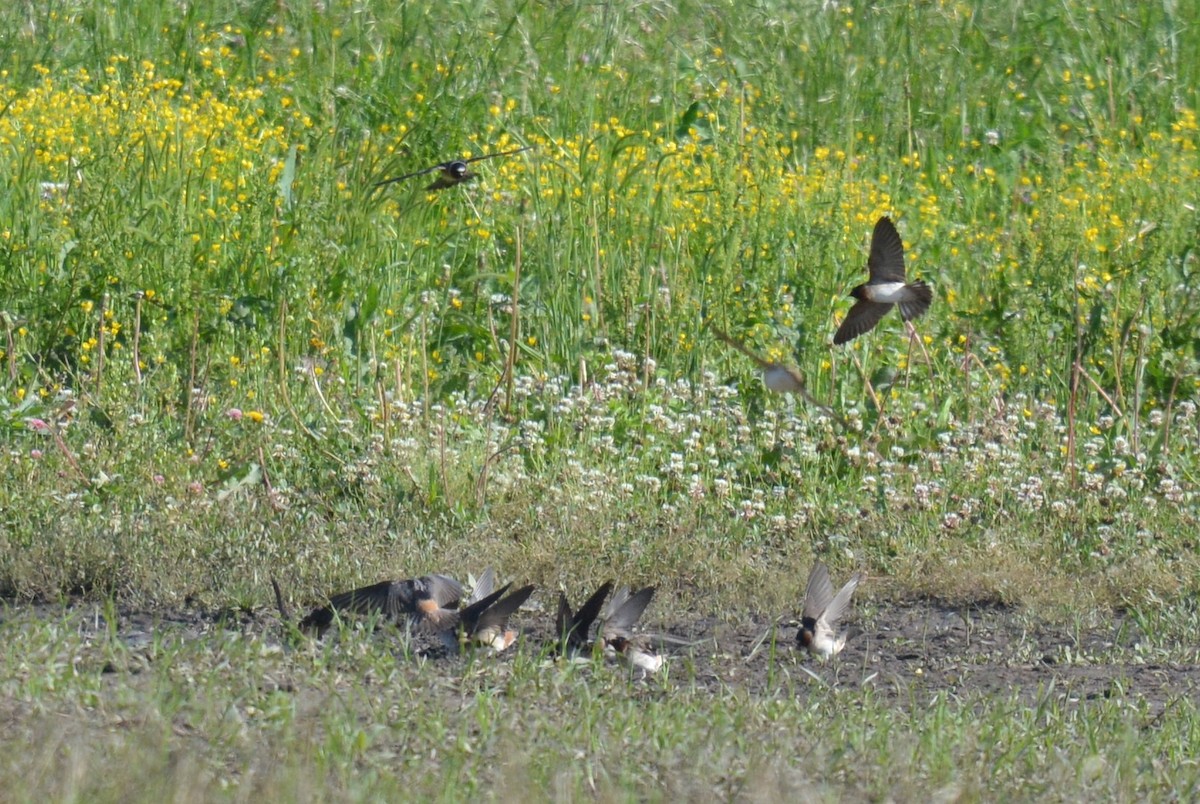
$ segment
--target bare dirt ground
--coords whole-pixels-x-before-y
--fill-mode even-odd
[[[944,692],[965,699],[980,697],[1016,698],[1032,703],[1052,689],[1057,700],[1080,701],[1130,694],[1145,702],[1153,719],[1184,698],[1200,704],[1200,665],[1156,661],[1161,652],[1139,650],[1142,635],[1131,619],[1120,617],[1088,626],[1039,623],[1026,614],[1001,606],[955,608],[928,601],[873,606],[867,615],[851,618],[851,639],[837,659],[822,664],[795,647],[795,619],[774,620],[749,614],[722,619],[688,615],[671,624],[651,620],[650,630],[695,643],[690,647],[674,646],[669,649],[669,683],[721,692],[741,689],[750,695],[770,695],[786,677],[795,690],[870,685],[878,694],[905,704]],[[112,633],[129,648],[131,659],[115,665],[99,651],[87,659],[106,673],[138,673],[154,662],[155,639],[205,639],[229,629],[277,643],[283,636],[277,612],[263,609],[254,611],[118,611]],[[101,638],[111,630],[100,607],[16,606],[0,610],[0,630],[48,618],[78,629],[85,642]],[[518,650],[537,651],[552,640],[551,616],[546,612],[523,612],[516,617],[524,632]],[[456,662],[433,648],[424,654],[432,661]],[[395,635],[379,634],[380,639],[395,645]]]
[[[1015,695],[1031,704],[1053,687],[1057,698],[1076,701],[1132,694],[1146,701],[1152,715],[1159,715],[1181,697],[1200,702],[1200,665],[1156,663],[1138,656],[1139,631],[1131,622],[1119,619],[1098,627],[1080,628],[1032,622],[1006,607],[954,608],[925,601],[884,606],[875,611],[870,621],[851,626],[852,637],[835,662],[820,664],[795,648],[795,622],[787,621],[779,627],[778,662],[784,666],[801,663],[824,683],[842,685],[870,684],[881,695],[909,701],[943,692],[966,699],[983,696],[1006,698]],[[770,660],[767,650],[754,651],[754,643],[770,625],[761,621],[757,637],[749,624],[723,632],[713,628],[726,652],[746,657],[743,684],[751,690],[763,690]],[[709,672],[728,676],[729,669],[713,666]]]

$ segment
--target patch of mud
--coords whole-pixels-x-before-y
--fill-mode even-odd
[[[851,638],[838,658],[822,663],[795,646],[797,622],[750,615],[723,619],[689,614],[672,623],[653,622],[653,628],[680,644],[667,645],[670,684],[724,693],[741,690],[750,695],[802,694],[829,686],[846,689],[865,685],[898,704],[921,703],[942,692],[966,700],[990,697],[1034,703],[1045,695],[1066,703],[1128,696],[1145,702],[1152,718],[1183,698],[1200,705],[1200,665],[1156,660],[1163,653],[1140,649],[1141,634],[1133,622],[1121,617],[1091,626],[1064,626],[1037,622],[1028,615],[1002,606],[956,608],[923,601],[882,605],[850,625]],[[16,606],[0,610],[0,632],[50,622],[78,633],[86,641],[98,641],[110,634],[127,648],[120,660],[102,659],[100,669],[107,673],[139,673],[154,662],[159,642],[211,639],[232,631],[277,644],[285,633],[274,611],[118,611],[110,623],[101,607]],[[515,618],[524,631],[518,650],[538,651],[553,640],[551,617],[547,612],[522,612]],[[433,660],[445,659],[438,648],[420,651]]]
[[[1132,696],[1145,701],[1153,716],[1183,697],[1200,704],[1200,666],[1194,663],[1170,663],[1147,658],[1139,649],[1140,632],[1132,622],[1122,617],[1091,629],[1039,623],[1007,607],[954,608],[928,602],[882,605],[869,621],[850,626],[851,639],[836,659],[822,663],[796,647],[797,622],[753,619],[734,626],[698,621],[692,635],[712,637],[720,647],[710,662],[697,661],[697,681],[723,687],[742,686],[752,693],[767,694],[769,680],[783,672],[800,681],[806,678],[817,686],[869,686],[884,697],[919,702],[943,692],[963,699],[986,697],[1020,700],[1031,705],[1045,695],[1066,702]]]

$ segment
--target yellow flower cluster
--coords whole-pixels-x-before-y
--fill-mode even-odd
[[[558,119],[530,112],[528,99],[489,95],[469,132],[444,157],[469,157],[531,145],[531,154],[479,163],[479,180],[466,205],[444,201],[449,194],[429,194],[426,213],[400,221],[401,192],[384,196],[379,227],[396,227],[387,260],[368,253],[366,263],[430,261],[448,233],[461,232],[484,252],[512,247],[516,211],[532,206],[538,223],[523,232],[527,249],[544,245],[554,220],[569,222],[573,257],[584,256],[593,272],[576,317],[584,327],[600,326],[615,292],[671,311],[700,309],[703,296],[768,349],[779,350],[777,327],[800,327],[812,308],[825,320],[843,311],[845,290],[859,280],[869,228],[884,213],[899,220],[911,272],[934,282],[947,319],[980,315],[993,304],[998,287],[1032,287],[1034,265],[1064,259],[1046,245],[1066,241],[1077,246],[1061,283],[1086,296],[1107,293],[1138,264],[1126,258],[1200,175],[1197,114],[1184,107],[1156,130],[1139,119],[1136,130],[1058,131],[1061,159],[1016,159],[1001,131],[964,131],[956,149],[918,146],[899,158],[868,131],[813,147],[795,119],[779,112],[782,100],[752,83],[719,78],[692,86],[689,106],[669,109],[661,98],[647,108],[606,112],[564,131]],[[264,47],[257,56],[266,69],[251,79],[233,69],[240,32],[224,29],[205,32],[194,58],[197,78],[184,84],[151,62],[114,55],[101,73],[44,69],[34,86],[17,89],[0,76],[0,170],[22,183],[87,184],[90,174],[118,168],[177,189],[192,266],[233,273],[255,258],[279,265],[280,224],[250,223],[256,203],[285,203],[272,189],[283,179],[293,145],[308,158],[302,181],[327,180],[337,200],[363,194],[346,175],[345,164],[396,164],[423,109],[442,100],[429,88],[462,72],[461,62],[408,63],[411,93],[402,115],[370,137],[338,139],[311,159],[298,135],[314,125],[288,90],[303,54]],[[340,319],[342,298],[327,298],[315,284],[309,289],[307,347],[322,353],[340,340],[327,321]],[[104,309],[104,320],[78,332],[81,354],[130,332],[129,305]],[[1097,78],[1081,71],[1055,71],[1063,106],[1102,88]],[[147,286],[136,247],[119,250],[127,264],[112,269],[126,286]],[[411,330],[388,323],[384,355],[410,354],[415,347]],[[617,87],[630,78],[618,64],[595,66],[599,86]],[[47,209],[62,209],[62,241],[74,235],[69,207],[50,197]],[[1026,87],[1012,74],[1005,103],[1028,103]],[[694,61],[697,72],[726,64],[717,47]],[[472,304],[451,293],[443,307],[450,314],[468,315]],[[211,298],[220,316],[230,316],[238,292]],[[690,350],[695,340],[671,334],[664,342]],[[448,293],[457,278],[449,274],[429,281]],[[84,300],[79,312],[91,320],[96,300]],[[526,332],[525,346],[551,346]],[[429,264],[423,275],[440,277],[440,265]],[[260,35],[268,40],[284,33],[271,28]],[[443,363],[433,341],[426,351]]]

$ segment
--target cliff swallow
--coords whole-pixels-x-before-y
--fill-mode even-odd
[[[787,365],[766,360],[752,351],[740,341],[732,337],[714,325],[709,325],[710,329],[717,338],[736,349],[749,358],[762,370],[764,386],[769,390],[776,393],[790,393],[802,396],[810,404],[826,413],[845,427],[847,422],[832,409],[815,399],[808,391],[803,377],[797,369]]]
[[[621,587],[614,594],[605,610],[600,631],[600,639],[606,655],[618,656],[634,667],[640,668],[645,672],[657,672],[663,665],[663,657],[649,652],[649,641],[633,632],[633,628],[652,598],[655,591],[655,587],[646,587],[631,595],[629,587]]]
[[[560,647],[566,651],[578,654],[590,652],[591,644],[588,636],[592,624],[600,614],[605,599],[613,587],[613,581],[607,581],[583,604],[577,612],[572,613],[569,602],[564,593],[560,591],[556,622],[557,635],[560,641]]]
[[[468,165],[473,162],[517,154],[530,149],[532,145],[507,151],[493,153],[466,159],[459,159],[440,163],[431,167],[381,181],[373,185],[372,189],[377,189],[390,184],[437,171],[441,171],[435,180],[423,189],[430,191],[436,191],[457,185],[474,179],[478,175],[469,170]]]
[[[536,588],[532,585],[527,585],[505,596],[512,584],[507,584],[499,590],[483,594],[457,613],[456,619],[451,628],[443,629],[440,633],[444,646],[456,653],[462,643],[481,646],[497,653],[503,651],[513,644],[518,635],[518,630],[508,628],[508,620],[528,599]],[[484,592],[488,587],[483,585],[479,591]]]
[[[932,299],[931,289],[921,280],[906,284],[903,243],[891,220],[886,216],[880,218],[875,225],[868,262],[869,279],[867,283],[856,286],[849,294],[857,300],[836,332],[832,343],[839,345],[871,330],[893,306],[899,305],[902,318],[907,322],[926,314]]]
[[[315,609],[298,623],[301,631],[315,631],[319,636],[332,624],[335,613],[348,612],[363,615],[378,613],[397,623],[409,621],[436,629],[452,627],[457,620],[458,612],[454,610],[463,593],[463,587],[459,582],[445,575],[434,574],[412,579],[385,581],[331,597],[328,605]]]
[[[847,635],[845,631],[838,633],[836,628],[850,601],[851,596],[863,577],[862,572],[856,572],[835,596],[826,566],[818,561],[811,570],[807,585],[800,629],[797,634],[797,643],[823,660],[839,653],[844,647]]]

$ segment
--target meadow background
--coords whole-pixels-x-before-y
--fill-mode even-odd
[[[1095,623],[1117,614],[1137,624],[1149,649],[1194,664],[1200,578],[1196,547],[1198,288],[1198,7],[1191,2],[586,3],[25,2],[0,8],[0,460],[0,594],[5,600],[161,611],[265,608],[275,573],[298,607],[353,584],[438,570],[464,575],[483,566],[574,594],[610,576],[661,586],[652,618],[794,613],[808,566],[819,556],[840,576],[863,567],[865,606],[916,598],[1011,607],[1025,617]],[[1074,713],[1052,719],[1060,769],[1038,776],[1021,750],[982,762],[961,738],[981,710],[1028,740],[1009,710],[978,702],[897,710],[851,692],[853,710],[899,726],[840,750],[786,742],[863,728],[847,711],[782,688],[714,703],[700,691],[648,694],[611,679],[629,732],[610,740],[549,719],[522,728],[470,671],[453,694],[476,724],[445,714],[437,694],[407,702],[421,721],[484,736],[484,746],[462,741],[416,789],[451,798],[496,784],[470,757],[498,758],[527,735],[563,752],[518,763],[544,795],[679,793],[696,741],[716,722],[729,728],[705,795],[792,789],[810,756],[845,765],[827,793],[918,795],[951,779],[968,796],[1033,776],[1030,797],[1075,784],[1116,784],[1132,796],[1196,786],[1195,765],[1112,767],[1115,777],[1068,773],[1103,740],[1146,741],[1120,718],[1085,736]],[[397,762],[362,708],[361,664],[395,665],[388,647],[362,639],[357,654],[276,655],[261,645],[180,645],[214,690],[195,698],[196,675],[125,687],[135,735],[101,747],[167,789],[300,790],[323,781],[348,796],[395,791]],[[11,617],[9,723],[43,737],[64,707],[98,708],[99,676],[64,658],[81,638],[59,620]],[[933,310],[918,323],[929,365],[894,316],[843,350],[829,344],[864,269],[870,228],[888,213],[905,237],[909,274],[935,287]],[[231,655],[247,684],[262,662],[304,662],[319,686],[357,691],[317,728],[287,696],[229,717]],[[817,409],[765,394],[751,364],[702,330],[708,320],[805,373],[815,396],[851,419],[846,431]],[[476,163],[478,182],[429,195],[421,178],[373,191],[376,181],[443,161],[529,145],[521,155]],[[636,764],[599,781],[570,758],[581,744],[620,764],[633,738],[659,728],[680,738],[635,746],[663,758],[656,774]],[[1197,743],[1194,690],[1155,738],[1176,749]],[[553,692],[563,712],[602,713],[593,688],[573,678]],[[163,760],[161,727],[170,745],[204,738],[203,761]],[[101,796],[84,758],[58,795]],[[181,736],[173,706],[199,706],[208,723]],[[864,769],[901,753],[898,775],[864,779]],[[948,738],[926,752],[919,736],[942,729]],[[512,682],[542,688],[519,661]],[[435,671],[388,669],[428,684]],[[37,762],[59,764],[63,737]]]

